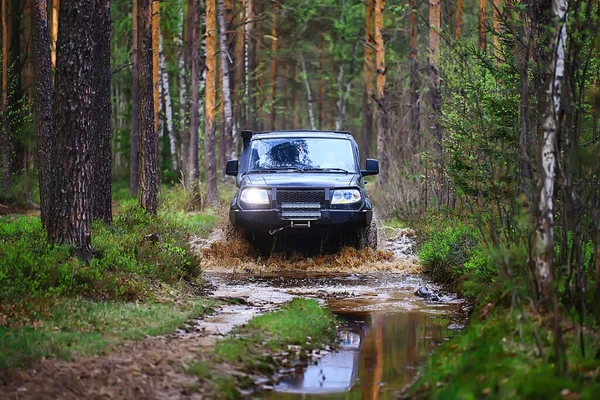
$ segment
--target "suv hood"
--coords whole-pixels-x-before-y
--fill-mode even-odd
[[[276,187],[330,187],[328,188],[351,186],[357,185],[361,175],[354,173],[349,173],[313,172],[300,173],[298,172],[279,172],[275,173],[268,173],[260,174],[256,173],[244,175],[240,186],[250,185]]]

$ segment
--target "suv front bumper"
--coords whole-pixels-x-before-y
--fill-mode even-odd
[[[281,233],[290,234],[297,234],[306,233],[311,234],[320,233],[341,232],[345,230],[371,225],[373,210],[364,208],[359,210],[337,209],[321,209],[321,218],[310,220],[310,228],[300,228],[288,229],[281,231]],[[251,210],[231,209],[229,215],[231,224],[249,230],[259,232],[267,232],[290,226],[292,222],[303,225],[307,222],[303,220],[294,220],[282,219],[280,212],[276,209],[263,209]]]

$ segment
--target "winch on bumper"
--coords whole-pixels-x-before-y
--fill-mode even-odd
[[[370,226],[372,219],[372,207],[369,199],[361,188],[355,187],[330,189],[282,188],[267,188],[263,187],[258,189],[268,191],[268,203],[260,205],[244,203],[240,195],[243,187],[233,199],[230,210],[230,221],[232,225],[237,226],[254,231],[275,234],[306,234],[341,232],[359,227]],[[334,190],[359,190],[362,200],[353,204],[332,205],[332,197]]]

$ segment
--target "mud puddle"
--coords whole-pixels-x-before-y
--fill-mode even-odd
[[[278,383],[260,396],[266,399],[342,399],[359,397],[377,399],[395,398],[415,377],[418,369],[437,345],[453,335],[453,329],[461,327],[448,318],[462,302],[451,295],[441,295],[439,302],[429,302],[413,294],[418,288],[425,285],[434,291],[438,289],[424,275],[383,273],[369,274],[340,274],[289,272],[254,275],[238,273],[210,273],[205,276],[216,286],[214,297],[236,299],[251,307],[264,307],[275,306],[297,296],[315,298],[339,316],[342,322],[338,331],[339,351],[321,351],[314,362],[309,365],[297,365],[293,368],[282,370],[276,378]]]

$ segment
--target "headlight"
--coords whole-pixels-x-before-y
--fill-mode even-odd
[[[361,195],[358,189],[348,189],[346,190],[335,190],[332,197],[331,202],[332,205],[348,204],[352,204],[361,201]]]
[[[269,204],[269,200],[268,191],[263,189],[251,188],[247,188],[249,189],[244,189],[241,193],[240,197],[241,201],[247,204],[261,205],[265,205]]]

